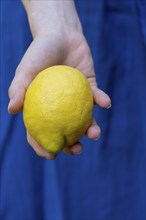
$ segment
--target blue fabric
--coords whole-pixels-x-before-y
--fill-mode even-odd
[[[85,35],[91,48],[95,64],[96,75],[99,87],[106,91],[110,96],[112,100],[112,108],[109,110],[101,109],[96,106],[94,114],[102,129],[102,134],[100,140],[96,142],[91,141],[84,137],[82,139],[84,150],[83,154],[73,157],[68,156],[61,153],[55,161],[48,161],[35,155],[34,151],[27,145],[25,134],[25,130],[22,119],[22,113],[12,116],[7,113],[8,96],[7,91],[14,74],[16,68],[32,39],[29,29],[26,15],[20,1],[2,1],[1,4],[1,68],[0,72],[1,76],[0,86],[1,110],[1,142],[0,167],[1,171],[0,202],[0,219],[5,220],[93,220],[142,220],[146,219],[145,213],[146,201],[146,142],[145,138],[146,126],[146,93],[145,89],[146,83],[146,0],[103,0],[93,1],[85,0],[83,1],[76,1],[77,8],[83,25]]]

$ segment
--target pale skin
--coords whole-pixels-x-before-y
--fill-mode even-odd
[[[33,1],[22,0],[23,4],[27,13],[30,26],[33,38],[33,40],[17,68],[14,78],[10,86],[9,91],[10,102],[8,108],[9,113],[14,114],[18,113],[22,109],[26,91],[29,85],[40,71],[50,66],[59,64],[71,66],[82,71],[89,81],[93,94],[94,102],[101,107],[108,108],[111,106],[111,100],[107,94],[97,87],[92,56],[87,42],[83,34],[81,25],[73,1],[66,1],[62,0],[56,1]],[[55,159],[56,155],[48,152],[38,143],[34,140],[27,131],[27,138],[28,142],[39,156],[44,157],[50,160]],[[90,139],[97,140],[100,135],[100,128],[93,118],[91,126],[87,130],[86,134]],[[79,141],[72,146],[70,146],[63,151],[70,155],[75,155],[81,153],[83,147]]]

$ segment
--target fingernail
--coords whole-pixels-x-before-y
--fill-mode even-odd
[[[81,150],[80,152],[76,152],[75,155],[79,155],[83,152]]]
[[[11,114],[11,109],[13,105],[13,99],[11,99],[8,105],[8,113]]]
[[[110,109],[112,105],[111,103],[107,108],[108,109]]]
[[[95,141],[99,140],[100,136],[96,137],[98,138],[92,139]]]
[[[75,149],[75,147],[71,147],[70,149],[71,153],[77,155],[82,153],[82,150],[80,150],[80,147],[76,147]]]

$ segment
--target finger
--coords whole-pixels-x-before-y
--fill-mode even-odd
[[[100,136],[101,131],[99,126],[97,124],[95,120],[96,119],[92,119],[92,122],[86,133],[87,137],[94,140],[98,140]]]
[[[104,92],[95,86],[93,87],[92,88],[93,96],[95,104],[99,105],[101,107],[107,108],[107,109],[111,107],[111,100],[109,96]]]
[[[38,156],[42,157],[46,157],[44,158],[51,160],[55,159],[56,155],[55,157],[55,154],[47,152],[40,144],[33,139],[31,135],[27,132],[27,140],[28,142],[32,147]]]
[[[48,51],[48,47],[46,47],[46,44],[48,44],[48,39],[36,38],[32,43],[26,52],[16,71],[15,76],[10,86],[9,91],[10,102],[8,108],[9,113],[13,113],[14,114],[20,111],[23,106],[24,99],[26,90],[31,82],[36,76],[40,71],[48,67],[49,66],[54,65],[56,62],[55,55],[56,57],[55,51],[52,51],[54,47],[50,45],[49,49],[49,53]]]
[[[94,68],[91,75],[88,79],[89,83],[91,87],[92,91],[95,104],[99,105],[100,107],[109,108],[111,107],[111,100],[109,96],[104,92],[97,87],[96,79],[95,77]]]
[[[64,148],[64,152],[70,155],[77,155],[81,153],[83,149],[82,144],[79,142],[77,142],[77,143],[71,146],[67,147]]]

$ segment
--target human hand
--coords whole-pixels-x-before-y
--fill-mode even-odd
[[[47,67],[59,64],[63,65],[67,65],[79,69],[86,76],[90,84],[93,93],[94,103],[102,107],[108,108],[111,104],[110,97],[97,87],[97,85],[95,77],[93,61],[89,47],[86,40],[83,35],[80,23],[76,14],[73,2],[67,2],[63,5],[55,3],[41,2],[42,11],[40,8],[40,4],[34,1],[31,5],[25,5],[28,14],[29,20],[30,25],[34,39],[30,46],[26,52],[16,71],[16,73],[9,89],[10,102],[8,107],[8,111],[13,114],[18,113],[22,109],[26,91],[29,85],[39,72]],[[32,136],[27,132],[27,139],[29,143],[33,148],[38,155],[44,157],[48,159],[54,159],[56,155],[48,152],[38,143],[34,140]],[[100,136],[100,129],[94,119],[93,119],[92,123],[86,133],[89,138],[95,140]],[[79,154],[82,150],[82,146],[79,142],[63,150],[70,155]],[[59,6],[60,7],[62,11],[65,10],[63,16],[58,17],[58,13],[55,13]],[[46,21],[46,18],[48,15],[48,10],[50,11],[51,6],[51,15],[52,22],[48,23],[50,15]],[[35,19],[36,14],[40,16],[40,20]],[[69,18],[74,17],[74,22]],[[46,16],[44,16],[45,12]]]

